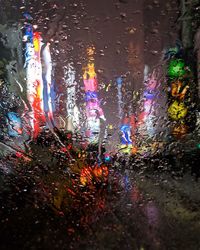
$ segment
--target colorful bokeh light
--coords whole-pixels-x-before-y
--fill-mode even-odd
[[[183,60],[181,59],[173,59],[175,60],[171,60],[168,67],[168,76],[173,78],[182,77],[184,74],[185,76],[186,71],[185,70],[185,64]]]

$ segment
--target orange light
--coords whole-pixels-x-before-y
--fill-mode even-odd
[[[97,177],[101,177],[102,175],[102,169],[100,167],[96,166],[93,171],[94,175]]]
[[[92,179],[91,170],[90,168],[86,167],[81,170],[80,181],[83,186],[85,186],[87,184],[91,184]]]
[[[138,150],[138,148],[134,146],[133,146],[131,150],[132,155],[133,154],[136,154]]]
[[[176,81],[178,82],[173,82],[172,84],[172,88],[171,93],[173,97],[176,97],[180,99],[181,100],[183,100],[184,99],[188,89],[189,89],[189,86],[188,85],[183,88],[183,83],[180,81]]]

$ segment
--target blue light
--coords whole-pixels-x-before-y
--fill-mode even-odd
[[[150,90],[145,90],[144,93],[144,98],[149,99],[147,100],[151,100],[155,98],[155,92]]]
[[[86,91],[85,99],[86,101],[90,101],[92,99],[97,99],[98,97],[97,93],[96,92],[88,91],[87,93]]]
[[[105,156],[104,160],[105,158],[105,162],[110,162],[111,161],[111,157],[108,155],[106,156]]]
[[[129,145],[132,144],[131,135],[131,126],[129,125],[122,125],[120,128],[121,134],[122,132],[121,139],[121,144],[127,145],[128,143]]]
[[[123,82],[121,77],[118,77],[116,81],[117,83],[117,85],[122,85],[122,81]]]
[[[7,119],[6,119],[8,127],[8,134],[13,137],[17,137],[22,134],[22,123],[20,118],[17,113],[13,112],[9,112],[7,115]]]

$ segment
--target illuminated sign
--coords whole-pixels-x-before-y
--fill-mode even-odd
[[[183,60],[181,59],[173,59],[169,62],[168,69],[168,76],[174,78],[180,77],[184,76],[186,72],[185,68],[185,64]]]
[[[85,89],[86,112],[87,121],[86,122],[86,133],[90,142],[93,143],[99,142],[98,141],[100,130],[100,119],[105,120],[105,118],[103,110],[100,106],[100,103],[98,99],[98,95],[97,93],[98,87],[97,78],[95,70],[94,61],[93,54],[94,56],[94,47],[91,47],[87,49],[87,53],[89,58],[89,63],[88,61],[87,67],[84,68],[83,76],[83,80]]]
[[[154,123],[155,116],[154,113],[154,103],[157,91],[156,88],[158,85],[157,74],[155,70],[154,70],[150,76],[148,76],[148,70],[146,73],[145,89],[143,93],[144,101],[144,106],[143,104],[144,110],[138,120],[139,120],[140,124],[142,125],[141,127],[141,132],[142,130],[142,126],[146,127],[145,128],[148,134],[148,136],[153,136],[155,132]],[[143,124],[142,122],[143,119]]]
[[[121,135],[121,144],[125,145],[129,145],[130,143],[132,146],[131,133],[131,126],[129,125],[123,125],[120,127]]]
[[[173,120],[177,120],[182,119],[186,116],[187,112],[187,108],[183,102],[180,102],[176,100],[169,106],[168,111],[168,112],[170,116]]]
[[[191,97],[190,87],[192,80],[191,78],[192,74],[190,69],[182,58],[176,58],[180,55],[177,54],[175,58],[170,58],[168,64],[168,74],[167,74],[169,86],[169,100],[168,115],[174,122],[173,121],[172,134],[173,136],[178,139],[184,136],[189,130],[188,121],[191,114],[190,108],[189,110],[187,106],[189,99],[189,97],[187,101],[187,96]]]
[[[189,88],[189,86],[188,85],[184,86],[184,84],[180,81],[176,81],[178,82],[173,82],[171,85],[171,94],[172,96],[181,100],[183,100],[184,99],[187,92]]]
[[[27,98],[29,102],[32,109],[29,113],[30,124],[32,131],[32,137],[35,138],[37,137],[41,130],[41,126],[43,126],[47,122],[46,118],[48,115],[48,121],[49,125],[53,126],[53,113],[52,80],[52,64],[50,52],[50,43],[45,44],[42,42],[42,38],[40,32],[34,32],[31,24],[25,25],[24,37],[23,39],[26,44],[25,57],[26,78],[27,86]]]
[[[85,100],[88,101],[90,101],[92,99],[98,99],[98,96],[96,92],[93,92],[89,91],[87,92],[86,92],[85,96]]]

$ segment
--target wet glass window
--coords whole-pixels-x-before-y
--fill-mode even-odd
[[[0,206],[0,249],[100,249],[152,250],[163,249],[200,250],[200,182],[200,108],[200,5],[198,0],[79,0],[42,0],[24,1],[0,0]]]

